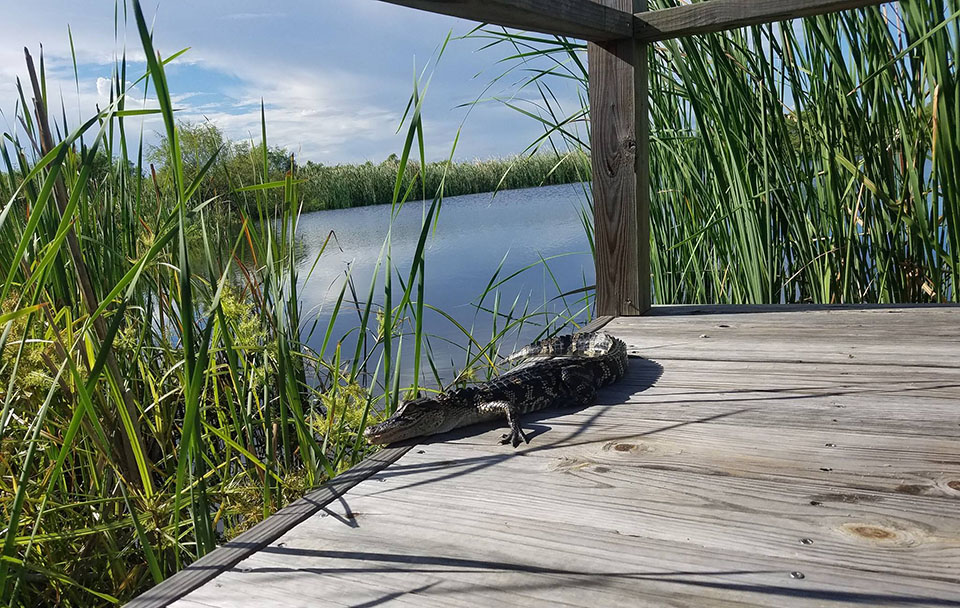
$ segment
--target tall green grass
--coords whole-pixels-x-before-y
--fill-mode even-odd
[[[281,176],[273,172],[265,115],[261,117],[260,143],[247,150],[250,173],[232,178],[231,189],[247,203],[231,210],[238,222],[218,221],[223,194],[203,189],[218,161],[219,146],[200,159],[185,155],[164,65],[180,54],[159,55],[138,1],[118,12],[117,37],[125,19],[132,21],[147,59],[146,73],[137,75],[123,54],[116,65],[111,104],[82,125],[70,124],[47,93],[42,55],[31,66],[15,117],[21,128],[0,140],[5,195],[0,208],[0,504],[4,519],[0,557],[0,606],[120,604],[364,457],[369,449],[361,438],[365,423],[389,414],[404,395],[486,376],[496,364],[499,344],[534,322],[541,332],[558,332],[567,318],[545,323],[529,305],[500,303],[500,268],[479,296],[476,313],[494,315],[493,334],[481,340],[463,325],[464,364],[455,378],[442,378],[431,358],[424,281],[426,243],[438,220],[452,163],[426,164],[420,111],[428,79],[417,79],[404,120],[407,138],[394,168],[388,212],[394,218],[408,199],[422,200],[422,227],[409,269],[392,264],[392,236],[388,231],[371,284],[342,283],[338,305],[325,328],[302,316],[298,293],[301,268],[311,268],[317,260],[302,260],[296,237],[304,183],[294,164]],[[129,120],[147,114],[162,116],[166,149],[162,180],[147,165],[142,133],[130,133]],[[159,106],[151,110],[128,110],[127,82],[152,88]],[[358,315],[358,325],[344,336],[333,333],[334,323],[343,314]],[[323,337],[318,352],[306,345],[313,330]],[[568,318],[582,316],[589,306],[581,297]],[[405,180],[416,164],[425,179]],[[405,368],[412,367],[412,382],[402,381]]]
[[[652,281],[655,303],[906,302],[959,301],[960,264],[960,93],[957,72],[960,44],[957,0],[909,0],[899,3],[797,21],[658,43],[650,54]],[[512,34],[486,29],[473,34],[500,51],[510,71],[524,75],[510,103],[544,124],[543,144],[585,151],[588,111],[584,96],[588,77],[584,45],[561,38]],[[580,108],[560,108],[557,82],[578,83]],[[668,0],[652,3],[651,9],[674,4]],[[525,97],[535,110],[514,100]]]

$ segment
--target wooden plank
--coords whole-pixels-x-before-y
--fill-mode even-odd
[[[497,444],[501,429],[482,427],[429,438],[310,517],[177,602],[177,608],[221,608],[252,605],[565,606],[769,606],[802,607],[895,605],[960,607],[960,449],[960,308],[795,310],[784,307],[743,314],[702,306],[697,314],[607,319],[603,329],[628,340],[651,359],[631,359],[627,379],[602,391],[593,407],[539,413],[524,420],[532,441],[516,450]],[[822,362],[804,360],[819,347]],[[851,347],[864,353],[844,362]],[[903,366],[890,356],[899,348]],[[694,332],[714,332],[704,340]]]
[[[713,421],[726,421],[739,427],[807,432],[818,431],[823,438],[818,447],[830,442],[841,448],[845,445],[836,436],[852,433],[958,440],[960,436],[960,369],[947,379],[938,371],[910,380],[913,369],[891,378],[890,368],[874,368],[868,376],[859,370],[852,381],[838,365],[803,365],[811,370],[797,373],[797,364],[748,365],[731,363],[719,370],[696,362],[631,360],[629,374],[620,384],[600,393],[596,406],[578,411],[558,410],[524,418],[535,434],[532,447],[556,442],[558,437],[589,432],[594,439],[606,441],[609,433],[613,438],[629,435],[632,428],[641,433],[676,425],[700,425],[708,430]],[[481,443],[488,440],[478,437],[470,442]],[[662,366],[662,373],[649,369]]]
[[[595,464],[545,467],[522,456],[493,460],[469,473],[439,481],[431,463],[458,464],[456,446],[442,444],[409,454],[399,465],[383,471],[321,517],[313,518],[221,577],[219,589],[205,588],[190,598],[217,606],[251,605],[263,601],[278,605],[373,605],[388,600],[414,605],[611,606],[715,605],[796,606],[908,604],[956,606],[957,522],[953,516],[954,500],[868,494],[830,497],[830,485],[760,481]],[[919,558],[902,571],[906,554]],[[798,570],[804,579],[789,577]]]
[[[627,39],[603,43],[591,43],[588,47],[594,216],[597,314],[623,316],[643,314],[650,306],[649,249],[648,108],[647,97],[646,47]],[[645,7],[645,0],[602,0],[607,5],[622,10],[637,10]]]
[[[884,433],[866,433],[821,426],[817,428],[777,428],[771,425],[739,425],[739,410],[731,408],[729,412],[713,417],[700,415],[686,421],[630,419],[625,426],[611,411],[606,419],[594,420],[588,430],[580,424],[539,436],[518,452],[518,456],[538,460],[534,456],[569,467],[592,466],[642,469],[694,474],[710,478],[727,477],[751,479],[768,482],[817,484],[849,492],[867,491],[893,493],[906,485],[929,497],[960,498],[960,493],[948,484],[960,485],[960,462],[957,458],[955,438],[926,435],[896,436]],[[493,450],[500,429],[476,438],[469,444],[479,454]],[[589,442],[577,439],[585,435],[591,438]],[[465,456],[479,457],[464,449]]]
[[[500,517],[518,517],[574,526],[580,521],[586,525],[615,529],[625,534],[667,542],[685,540],[695,534],[700,545],[716,550],[734,548],[759,556],[781,558],[790,554],[800,538],[814,538],[804,555],[821,563],[843,568],[853,563],[867,570],[898,571],[910,577],[958,579],[954,566],[960,554],[960,522],[953,517],[960,493],[944,485],[944,494],[925,494],[866,488],[853,489],[824,479],[759,478],[717,470],[697,471],[647,466],[643,452],[607,450],[599,460],[538,453],[534,459],[526,455],[503,460],[494,467],[480,467],[471,473],[469,483],[424,484],[431,471],[399,468],[383,472],[383,482],[357,488],[350,509],[362,526],[363,516],[385,511],[387,501],[401,511],[415,511],[418,501],[436,502],[458,510],[468,510],[471,504],[482,505],[480,511],[493,513],[500,504],[523,505],[522,509],[507,507]],[[408,459],[411,465],[452,459],[453,467],[464,458],[476,459],[495,450],[487,445],[466,451],[442,444],[427,447],[425,453]],[[891,531],[886,546],[852,535],[850,521]],[[910,563],[901,563],[898,551],[883,551],[914,544]],[[369,497],[380,502],[365,509],[360,499]],[[529,483],[536,483],[537,493],[527,499]],[[497,497],[484,496],[493,487],[499,488]],[[587,510],[593,515],[587,521],[582,516]],[[704,462],[720,462],[713,457]]]
[[[708,0],[702,2],[649,12],[638,12],[635,16],[635,35],[642,41],[653,42],[697,34],[716,32],[747,26],[812,16],[885,3],[891,0]]]
[[[614,320],[614,316],[599,316],[594,319],[582,327],[577,333],[590,333],[599,331],[610,322]]]
[[[595,41],[632,38],[634,26],[631,7],[621,9],[587,0],[382,0],[390,3],[442,14],[498,25]]]
[[[343,495],[351,488],[397,460],[412,448],[407,446],[383,449],[354,467],[278,511],[266,519],[131,601],[126,606],[134,608],[158,608],[166,606],[212,580],[244,559],[270,544],[283,534]]]
[[[730,314],[730,308],[677,307],[678,316],[670,316],[657,307],[641,326],[620,318],[607,326],[608,330],[625,340],[631,352],[663,361],[690,361],[708,368],[713,361],[753,364],[774,363],[835,364],[845,366],[850,377],[857,377],[857,367],[864,364],[889,366],[887,373],[895,373],[897,367],[908,367],[912,374],[923,368],[956,372],[960,329],[954,321],[960,313],[959,307],[932,307],[924,309],[896,308],[879,308],[824,310],[788,307],[762,307],[760,314]],[[922,315],[923,323],[917,322],[916,314]],[[704,314],[689,314],[693,310]]]
[[[662,316],[674,319],[688,315],[718,315],[751,314],[751,323],[761,322],[768,317],[752,313],[777,313],[799,321],[803,313],[820,312],[832,313],[835,317],[843,318],[845,323],[854,323],[849,313],[864,313],[871,312],[878,313],[899,314],[913,310],[921,311],[925,318],[940,315],[955,315],[960,309],[960,304],[905,304],[733,304],[706,304],[657,305],[649,311],[648,316]]]
[[[670,528],[677,540],[665,541],[647,536],[630,505],[616,515],[622,527],[588,506],[561,502],[579,521],[573,525],[553,512],[538,510],[539,519],[510,510],[500,516],[478,512],[470,503],[429,501],[430,509],[409,503],[394,511],[375,499],[357,499],[357,528],[336,527],[330,516],[320,525],[312,520],[284,540],[284,547],[274,547],[225,575],[219,589],[203,589],[199,595],[212,606],[372,606],[404,598],[409,605],[502,606],[811,606],[866,605],[957,606],[956,585],[944,580],[918,580],[858,570],[851,561],[846,568],[820,563],[797,538],[782,534],[780,555],[761,557],[732,548],[697,547],[690,541],[704,537],[697,526],[685,533],[678,517]],[[826,516],[825,510],[792,506],[807,520]],[[791,579],[790,572],[802,571],[805,580]],[[491,510],[503,503],[484,501]],[[318,537],[330,544],[318,548]],[[514,552],[517,547],[527,548],[520,556]]]

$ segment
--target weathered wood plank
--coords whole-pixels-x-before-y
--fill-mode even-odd
[[[612,470],[524,473],[508,469],[475,483],[448,484],[436,495],[437,486],[412,477],[404,487],[375,496],[352,497],[348,504],[332,504],[329,516],[310,520],[221,578],[221,587],[200,589],[194,597],[217,606],[271,605],[372,605],[401,598],[427,605],[594,606],[799,606],[904,604],[926,606],[957,606],[955,581],[947,567],[957,559],[948,543],[926,545],[929,536],[956,534],[939,519],[932,530],[924,516],[907,511],[894,520],[885,519],[888,507],[869,502],[810,505],[810,488],[728,486],[725,479],[642,477],[625,480]],[[915,547],[923,547],[935,570],[924,577],[911,577],[888,570],[870,571],[879,563],[898,564]],[[612,485],[625,489],[637,481],[636,490],[605,503],[594,498]],[[540,500],[528,490],[531,481],[551,489]],[[387,475],[374,487],[384,490],[398,480]],[[886,547],[876,536],[891,529]],[[801,572],[805,578],[792,578],[790,572]],[[799,542],[811,537],[811,546]]]
[[[641,328],[625,320],[615,320],[607,328],[625,340],[632,352],[662,360],[683,360],[700,361],[707,368],[716,362],[767,363],[834,363],[849,366],[848,373],[853,373],[859,364],[955,369],[959,366],[956,357],[960,336],[960,326],[946,321],[956,318],[960,311],[958,307],[935,307],[915,312],[911,309],[879,308],[834,311],[785,308],[750,314],[730,313],[723,309],[715,314],[681,314],[675,317],[656,306]],[[910,322],[913,314],[922,314],[927,323]],[[696,308],[678,308],[678,312],[687,313]]]
[[[649,251],[649,215],[647,61],[646,47],[628,39],[603,43],[591,43],[588,48],[594,218],[597,315],[642,315],[650,306]],[[624,11],[645,7],[645,0],[602,0],[606,4]]]
[[[613,319],[602,328],[622,337],[650,360],[632,359],[627,379],[602,391],[593,407],[542,413],[525,420],[532,442],[515,450],[498,445],[499,428],[470,429],[427,440],[310,517],[182,599],[178,607],[361,605],[460,606],[852,606],[875,605],[960,606],[960,447],[960,307],[930,309],[769,311],[739,314],[708,308],[694,314]],[[821,362],[809,362],[819,345]]]
[[[207,583],[242,560],[257,552],[318,511],[376,472],[394,462],[409,451],[410,447],[394,447],[383,450],[298,500],[284,507],[268,518],[131,601],[127,606],[134,608],[161,608]]]
[[[653,42],[697,34],[716,32],[747,26],[812,16],[885,3],[891,0],[709,0],[702,2],[649,12],[638,12],[635,16],[635,32],[638,39],[645,42]]]
[[[781,304],[686,304],[682,305],[659,305],[651,309],[649,316],[662,316],[674,318],[690,315],[720,315],[766,313],[786,315],[794,319],[802,319],[802,313],[825,312],[832,316],[844,319],[843,323],[853,323],[849,314],[854,313],[889,313],[900,314],[906,311],[921,311],[925,318],[940,315],[955,315],[960,307],[956,304],[785,304]],[[755,316],[750,323],[762,322],[768,316]]]
[[[843,366],[813,365],[810,374],[794,375],[789,372],[793,364],[750,365],[746,371],[742,365],[705,369],[698,362],[678,361],[663,362],[663,373],[659,377],[647,367],[632,362],[630,375],[618,385],[601,393],[596,406],[578,411],[562,410],[528,418],[540,441],[554,444],[556,436],[589,433],[600,441],[608,432],[620,437],[636,426],[638,433],[675,424],[698,424],[723,420],[739,427],[763,428],[814,430],[826,435],[853,433],[873,435],[894,434],[908,440],[912,436],[960,440],[960,370],[950,378],[939,377],[942,371],[907,372],[895,377],[887,367],[875,367],[869,376],[838,376]],[[838,442],[826,436],[822,442]],[[483,443],[486,438],[470,441]]]
[[[855,564],[860,568],[898,571],[910,577],[959,579],[953,567],[960,558],[960,522],[953,518],[960,492],[946,487],[943,495],[853,489],[820,480],[760,479],[638,466],[619,466],[606,461],[551,456],[541,453],[532,462],[524,455],[498,461],[496,467],[477,467],[470,475],[471,484],[424,484],[436,472],[400,468],[383,471],[381,484],[368,484],[354,493],[350,508],[362,525],[362,516],[384,511],[387,501],[403,511],[413,511],[422,500],[468,511],[471,504],[482,505],[481,512],[499,512],[494,506],[515,504],[523,507],[506,507],[502,514],[574,526],[580,523],[629,535],[669,542],[697,537],[699,545],[718,551],[730,548],[760,556],[783,558],[802,548],[803,558],[842,568]],[[418,463],[469,456],[475,463],[488,448],[478,447],[469,454],[440,445],[424,447],[425,453],[408,460]],[[900,563],[902,547],[914,547],[910,564]],[[616,455],[641,461],[642,453],[631,452]],[[496,498],[484,495],[493,487],[499,488]],[[530,496],[529,483],[536,482],[538,492]],[[799,543],[800,538],[811,538],[812,544]],[[589,521],[582,515],[590,511]]]
[[[382,0],[390,3],[442,14],[498,25],[583,39],[597,41],[632,38],[634,27],[631,7],[620,9],[588,0]]]

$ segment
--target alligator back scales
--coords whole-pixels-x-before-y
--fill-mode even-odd
[[[387,444],[415,437],[438,434],[476,423],[505,418],[511,430],[500,441],[517,447],[521,440],[528,441],[520,426],[520,417],[531,412],[564,405],[589,405],[595,398],[597,389],[620,379],[627,370],[627,355],[625,343],[609,334],[598,332],[560,336],[526,346],[509,357],[508,361],[523,360],[520,365],[488,382],[402,403],[394,415],[382,423],[368,427],[364,434],[370,443]]]

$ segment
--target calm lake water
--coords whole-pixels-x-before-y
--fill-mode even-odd
[[[499,310],[506,315],[516,300],[515,316],[527,312],[561,313],[565,308],[564,301],[555,296],[594,284],[594,266],[579,213],[585,203],[582,184],[572,184],[447,198],[443,202],[436,228],[427,239],[425,262],[425,302],[447,313],[485,344],[494,330],[491,312],[477,312],[476,303],[505,257],[499,280],[531,264],[536,264],[499,287]],[[298,234],[304,246],[300,270],[300,294],[303,322],[309,333],[308,344],[318,350],[349,268],[360,302],[365,300],[390,221],[390,205],[308,213],[301,217]],[[406,282],[426,207],[422,202],[407,203],[393,223],[392,251],[394,307],[402,294],[401,281]],[[463,368],[467,340],[461,329],[438,313],[429,312],[424,319],[434,360],[445,376],[453,368]],[[352,357],[359,317],[349,292],[336,322],[333,337],[347,336],[343,342]],[[515,343],[525,344],[542,330],[542,318],[504,346],[511,351]],[[570,310],[581,322],[586,316],[580,294],[565,297]],[[336,234],[311,274],[307,276],[318,252],[331,230]],[[413,344],[410,338],[404,340],[405,369],[412,365]],[[373,295],[376,305],[383,302],[383,266]],[[484,300],[484,307],[494,307],[494,292]],[[560,254],[547,262],[548,268],[536,262]]]

